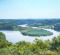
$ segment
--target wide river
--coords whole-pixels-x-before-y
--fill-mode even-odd
[[[40,39],[44,41],[50,39],[48,40],[52,40],[53,37],[56,37],[60,35],[60,32],[58,32],[52,29],[44,29],[53,33],[53,35],[49,36],[42,36],[38,37],[34,36],[35,37],[31,36],[33,37],[29,36],[26,36],[22,35],[20,31],[9,31],[5,30],[1,31],[0,32],[3,32],[5,34],[6,38],[9,42],[15,43],[21,41],[33,42],[35,39],[36,38]],[[22,25],[24,27],[27,25]],[[33,28],[34,28],[34,27],[33,26]]]
[[[34,42],[32,41],[36,38],[40,39],[44,41],[49,39],[50,40],[54,37],[58,37],[56,36],[60,35],[60,32],[55,31],[51,29],[44,29],[47,30],[54,33],[52,34],[54,35],[48,36],[43,36],[37,37],[25,36],[20,33],[22,32],[16,31],[0,31],[1,32],[3,32],[5,34],[6,38],[9,42],[15,43],[21,41]]]

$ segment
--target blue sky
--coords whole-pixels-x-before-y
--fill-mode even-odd
[[[6,18],[6,19],[10,18],[8,19],[12,18],[10,19],[21,18],[60,18],[60,0],[0,0],[0,20],[2,17],[2,19]]]

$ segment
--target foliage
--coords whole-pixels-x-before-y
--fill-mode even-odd
[[[0,30],[18,30],[19,29],[18,25],[27,24],[27,26],[31,27],[35,27],[46,28],[51,28],[55,30],[60,31],[60,19],[20,19],[22,20],[18,19],[0,19]]]
[[[1,31],[0,33],[0,48],[6,47],[11,45],[11,43],[7,41],[5,36]]]
[[[52,41],[46,40],[48,41],[43,41],[36,38],[34,41],[35,42],[30,43],[30,42],[21,41],[15,44],[12,44],[6,40],[5,35],[2,33],[0,33],[0,39],[1,37],[0,42],[0,55],[59,55],[60,53],[60,36],[56,37],[58,38],[53,38]]]
[[[22,28],[21,32],[23,35],[34,36],[48,36],[54,34],[48,31],[43,29],[39,29],[35,28],[36,29],[32,28],[28,28],[23,30]]]

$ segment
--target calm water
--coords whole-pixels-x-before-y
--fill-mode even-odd
[[[23,36],[19,31],[0,31],[1,32],[3,32],[5,35],[7,40],[10,42],[14,43],[24,40],[24,41],[33,42],[34,39],[36,38],[40,39],[44,41],[44,40],[48,40],[49,39],[50,40],[54,37],[58,37],[56,36],[60,35],[60,32],[55,31],[51,29],[44,29],[47,30],[54,33],[52,34],[54,35],[49,36],[45,36],[35,37],[27,36]]]

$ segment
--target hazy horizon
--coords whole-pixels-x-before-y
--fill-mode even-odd
[[[60,19],[60,18],[0,18],[1,19],[19,19],[17,20],[22,19]]]

